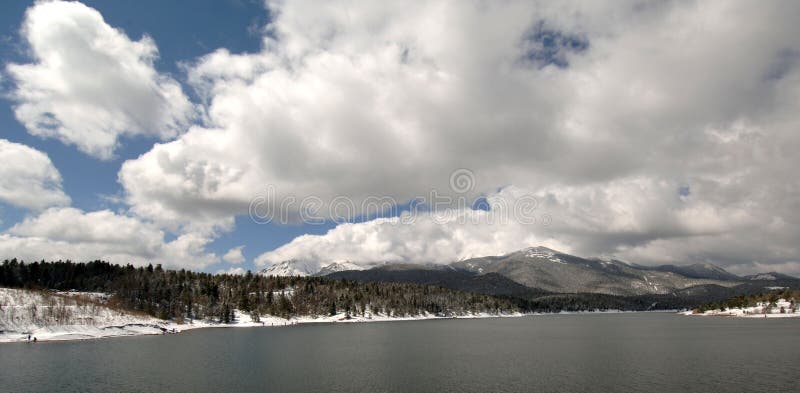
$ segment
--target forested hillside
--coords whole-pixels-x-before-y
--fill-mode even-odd
[[[784,288],[780,290],[773,290],[765,292],[747,295],[742,295],[730,298],[722,301],[709,303],[700,306],[694,309],[695,312],[700,313],[711,310],[743,309],[760,305],[767,305],[767,309],[775,306],[780,298],[789,301],[794,309],[797,300],[800,300],[800,290],[795,290],[788,288]]]
[[[124,309],[142,311],[150,315],[165,319],[216,319],[222,322],[232,321],[234,308],[248,313],[257,321],[260,315],[273,315],[285,317],[312,315],[332,315],[343,312],[349,315],[360,315],[369,312],[392,316],[412,316],[428,313],[440,315],[462,315],[481,312],[506,313],[521,311],[512,301],[481,294],[467,293],[432,285],[423,285],[404,283],[370,283],[314,277],[281,277],[254,275],[216,275],[186,271],[165,270],[159,266],[135,267],[131,265],[121,266],[99,261],[84,263],[62,262],[44,262],[26,263],[15,260],[5,260],[0,268],[0,286],[14,288],[70,290],[111,293],[109,304]]]

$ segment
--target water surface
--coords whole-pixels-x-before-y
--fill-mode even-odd
[[[510,392],[525,391],[798,391],[800,383],[800,319],[746,319],[691,317],[659,313],[550,315],[516,318],[310,325],[279,328],[202,329],[177,335],[121,338],[90,341],[0,345],[0,390],[7,391],[344,391],[427,391],[431,392],[486,391]]]

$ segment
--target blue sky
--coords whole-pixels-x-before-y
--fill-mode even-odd
[[[293,258],[318,267],[335,262],[362,264],[381,262],[444,263],[469,257],[501,254],[531,246],[544,246],[582,256],[608,256],[645,265],[715,263],[741,275],[768,270],[800,274],[800,194],[794,167],[800,165],[797,112],[800,75],[800,32],[790,5],[727,2],[628,4],[624,3],[430,2],[410,8],[404,2],[358,3],[287,1],[269,3],[242,1],[167,1],[5,2],[0,7],[0,148],[6,160],[0,168],[0,256],[30,259],[105,259],[121,263],[156,262],[206,271],[258,269]],[[275,187],[274,201],[313,198],[323,216],[334,215],[340,197],[352,204],[357,219],[345,224],[257,224],[247,214],[268,187]],[[397,203],[390,220],[371,215],[366,202],[385,197]],[[438,209],[411,209],[420,198],[434,194],[450,200]],[[245,262],[221,256],[243,245]],[[296,220],[305,210],[296,203],[283,210]]]
[[[107,23],[123,30],[131,39],[137,39],[146,34],[154,39],[159,49],[159,58],[155,65],[158,71],[170,74],[180,81],[184,77],[178,63],[193,60],[218,48],[226,48],[234,53],[259,51],[261,40],[258,30],[268,23],[269,14],[260,1],[234,0],[168,1],[132,1],[84,1],[83,3],[101,12]],[[54,139],[40,138],[29,134],[15,118],[12,109],[13,103],[4,96],[0,100],[0,136],[10,141],[25,144],[47,153],[62,175],[64,191],[72,198],[72,205],[86,211],[123,208],[106,197],[121,195],[122,190],[116,179],[120,166],[125,160],[135,158],[149,150],[158,139],[142,136],[124,138],[113,160],[103,161],[87,155]],[[223,233],[208,246],[211,251],[221,255],[231,248],[246,244],[244,255],[249,258],[288,242],[297,236],[307,233],[323,233],[334,225],[299,225],[257,224],[244,215],[236,219],[235,230]],[[16,1],[4,3],[0,19],[1,34],[0,55],[4,62],[23,63],[30,61],[19,33],[25,11],[33,2]],[[27,211],[0,201],[0,230],[6,230],[24,218]],[[246,263],[244,268],[252,268],[252,263]],[[6,82],[3,90],[10,88]]]

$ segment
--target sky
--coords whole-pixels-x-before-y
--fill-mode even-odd
[[[519,2],[430,1],[410,7],[404,2],[227,1],[5,2],[0,20],[0,258],[102,260],[219,272],[244,272],[294,258],[316,264],[389,262],[444,263],[539,245],[586,257],[611,257],[643,265],[713,263],[739,274],[773,271],[800,275],[800,182],[793,169],[799,166],[800,28],[795,22],[800,6],[794,2],[699,1]]]

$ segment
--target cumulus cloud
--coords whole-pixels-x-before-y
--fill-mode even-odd
[[[71,199],[62,191],[62,178],[47,154],[22,144],[12,142],[0,138],[0,156],[2,160],[0,167],[0,201],[28,209],[40,210],[50,206],[68,205]]]
[[[542,160],[559,136],[548,131],[563,84],[549,75],[553,72],[521,64],[520,39],[534,21],[528,5],[478,7],[440,4],[411,9],[401,4],[387,7],[326,6],[311,13],[303,2],[282,4],[275,11],[277,18],[270,27],[278,39],[265,38],[263,53],[235,55],[221,49],[199,60],[189,71],[189,80],[208,98],[209,123],[194,127],[177,140],[158,145],[138,159],[125,162],[119,177],[137,214],[167,222],[205,221],[211,224],[226,224],[232,215],[246,212],[251,201],[269,184],[274,185],[278,198],[316,196],[325,201],[341,194],[353,199],[358,206],[369,195],[389,196],[401,202],[434,188],[449,193],[449,175],[454,168],[478,168],[478,184],[485,190],[497,186],[490,181],[500,162],[519,161],[509,175]],[[355,12],[359,17],[350,19],[346,12]],[[508,183],[508,175],[496,179]]]
[[[534,245],[542,245],[565,252],[588,257],[612,256],[631,262],[649,264],[711,262],[726,266],[736,273],[745,274],[773,269],[798,275],[797,248],[785,234],[788,229],[785,223],[778,221],[762,227],[762,220],[769,218],[770,212],[739,207],[717,207],[700,198],[678,193],[678,185],[638,178],[616,180],[603,188],[591,186],[554,188],[536,191],[517,187],[508,187],[485,198],[490,209],[451,209],[435,212],[406,212],[397,217],[377,219],[359,223],[340,224],[323,235],[304,235],[272,251],[261,254],[255,260],[256,265],[268,265],[287,260],[307,261],[321,267],[334,262],[349,262],[366,266],[376,263],[389,262],[444,264],[476,256],[500,255]]]
[[[153,65],[158,56],[158,50],[154,41],[148,35],[134,42],[121,31],[107,24],[99,12],[80,3],[55,1],[37,3],[27,10],[20,34],[28,44],[33,63],[25,64],[9,64],[6,71],[16,85],[11,95],[16,117],[32,135],[57,138],[65,143],[72,144],[85,153],[104,159],[111,158],[121,136],[142,135],[162,139],[174,137],[186,128],[196,111],[175,80],[156,71]]]
[[[267,184],[274,186],[276,201],[313,196],[325,203],[342,194],[359,206],[368,196],[387,196],[402,203],[435,189],[452,196],[448,175],[458,167],[475,172],[475,187],[464,196],[490,195],[509,184],[528,191],[554,212],[550,228],[432,225],[424,218],[411,227],[390,225],[393,219],[341,225],[323,237],[305,236],[256,260],[260,263],[298,257],[322,259],[444,261],[552,240],[584,255],[613,254],[643,263],[706,260],[743,269],[798,260],[800,185],[792,169],[800,165],[797,108],[800,97],[800,28],[793,18],[799,5],[738,2],[639,3],[431,2],[424,5],[347,3],[325,4],[298,1],[270,5],[273,17],[260,53],[233,54],[221,48],[189,66],[189,81],[207,103],[208,121],[124,164],[118,176],[134,212],[164,224],[230,228],[233,216],[245,213]],[[463,215],[482,215],[464,208]]]
[[[212,253],[207,253],[204,248],[212,239],[191,233],[183,234],[170,241],[165,240],[165,233],[155,226],[133,217],[117,214],[108,210],[85,212],[75,208],[50,208],[36,216],[30,217],[15,225],[0,235],[0,258],[20,258],[28,261],[37,260],[70,260],[80,261],[102,259],[113,263],[143,265],[150,263],[159,263],[168,267],[186,267],[199,269],[218,262],[219,258]]]
[[[567,245],[550,238],[542,231],[548,224],[546,213],[537,212],[536,205],[519,200],[519,190],[508,189],[487,198],[492,210],[448,209],[434,212],[413,210],[402,213],[399,217],[380,218],[364,222],[340,224],[323,235],[303,235],[272,251],[261,254],[254,261],[256,265],[268,265],[292,259],[319,263],[320,267],[335,262],[347,262],[365,265],[386,262],[421,263],[445,263],[476,256],[497,255],[531,245],[546,245],[559,249],[567,249]],[[514,206],[527,206],[527,209],[515,209]]]
[[[239,264],[244,263],[246,259],[243,254],[242,249],[243,251],[244,246],[238,246],[231,249],[221,257],[226,262],[233,264]]]
[[[220,269],[216,271],[216,274],[240,275],[245,275],[247,271],[244,269],[240,267],[232,267],[228,269]]]

